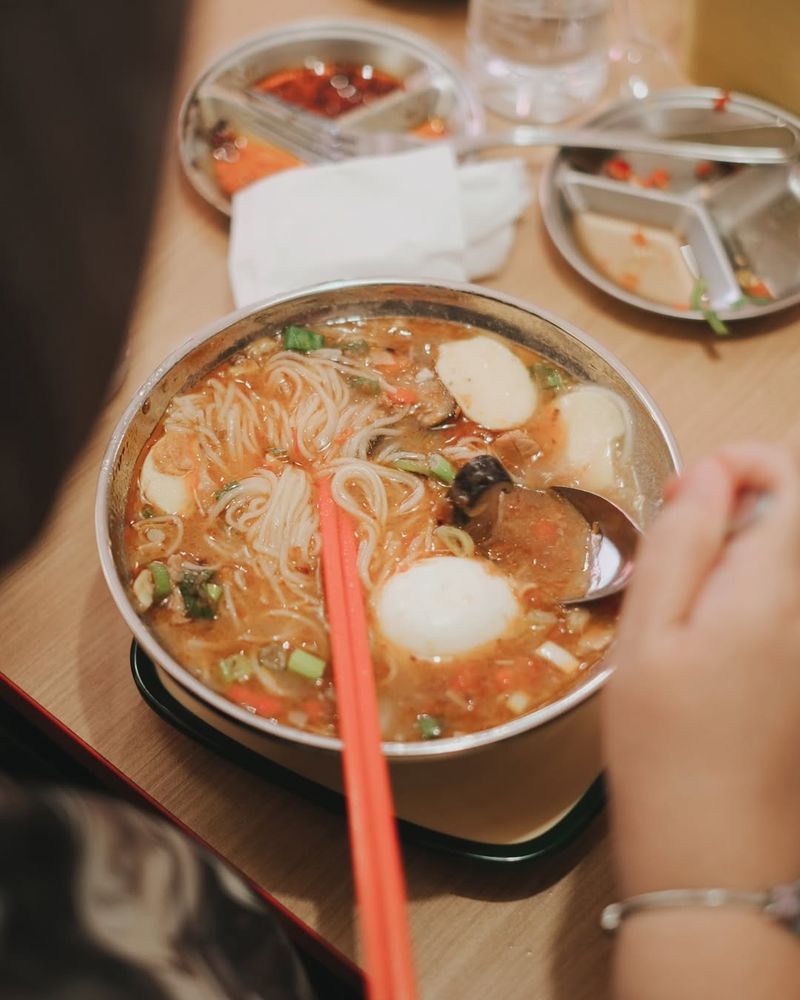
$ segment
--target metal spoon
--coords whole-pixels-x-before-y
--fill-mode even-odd
[[[592,561],[588,590],[582,595],[560,601],[564,605],[580,604],[600,599],[619,592],[626,586],[633,570],[635,552],[642,535],[639,528],[623,510],[603,496],[584,490],[572,487],[552,487],[552,491],[570,503],[582,515],[592,528]]]
[[[473,459],[460,469],[449,491],[450,499],[464,521],[464,527],[478,544],[490,540],[497,521],[501,494],[515,489],[531,493],[552,492],[572,505],[588,523],[592,533],[591,562],[588,586],[584,593],[560,600],[563,605],[581,604],[607,597],[622,590],[630,578],[635,554],[641,535],[640,529],[621,508],[601,495],[573,487],[557,486],[544,490],[531,490],[514,482],[504,467],[494,456],[482,455]]]

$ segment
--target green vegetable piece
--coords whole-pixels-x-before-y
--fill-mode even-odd
[[[419,714],[416,720],[417,727],[421,737],[424,740],[436,739],[442,736],[444,731],[443,726],[439,719],[434,716],[427,714]]]
[[[447,459],[437,453],[429,457],[430,476],[431,475],[446,485],[450,485],[454,481],[456,474],[456,469]]]
[[[702,309],[702,301],[707,292],[707,280],[701,277],[696,280],[693,286],[690,298],[690,309],[694,311],[698,311]]]
[[[431,471],[427,464],[415,460],[407,459],[398,459],[392,462],[393,467],[399,470],[421,475],[429,475]]]
[[[243,654],[235,654],[219,660],[218,669],[223,682],[230,684],[236,681],[246,681],[252,674],[253,670],[253,666],[251,658]]]
[[[530,367],[529,371],[534,380],[541,388],[550,390],[556,392],[562,389],[564,385],[564,381],[562,373],[556,368],[550,365],[543,363],[537,363]]]
[[[318,657],[302,649],[297,648],[293,650],[288,659],[288,669],[296,673],[309,679],[317,680],[323,676],[326,665],[325,661]]]
[[[372,396],[380,394],[381,390],[380,384],[377,380],[362,376],[351,375],[347,377],[347,383],[363,394]]]
[[[215,618],[215,604],[222,591],[220,586],[211,583],[214,575],[214,571],[207,570],[198,572],[186,571],[177,585],[183,599],[186,612],[190,618],[211,619]],[[209,591],[209,584],[219,591],[217,598],[212,597],[216,590]]]
[[[284,459],[288,459],[288,450],[285,448],[273,447],[268,449],[268,453],[273,456],[277,458]]]
[[[214,492],[214,497],[218,499],[228,492],[237,488],[241,484],[237,481],[231,481],[226,483],[218,490]]]
[[[154,602],[162,601],[170,595],[172,588],[169,572],[166,566],[160,561],[155,561],[150,563],[148,567],[151,573],[153,580],[153,596]]]
[[[306,353],[322,348],[325,344],[324,336],[304,326],[289,325],[282,330],[282,338],[284,350],[289,350]]]
[[[369,353],[369,345],[365,339],[355,339],[341,344],[341,350],[346,353],[354,355],[364,355]]]
[[[149,506],[145,506],[141,512],[141,517],[144,519],[149,519],[154,517],[154,512],[153,508]]]
[[[712,330],[718,335],[728,335],[730,331],[726,324],[722,321],[715,311],[711,310],[704,310],[703,313],[704,318]]]
[[[221,598],[223,590],[221,586],[213,582],[207,582],[204,586],[205,591],[211,601],[216,603]]]

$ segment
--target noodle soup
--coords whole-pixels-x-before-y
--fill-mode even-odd
[[[467,326],[431,318],[380,318],[291,327],[252,343],[171,402],[139,458],[128,500],[125,543],[131,575],[131,599],[167,650],[210,688],[258,715],[322,735],[336,735],[336,705],[321,579],[316,481],[330,475],[334,498],[350,514],[357,530],[360,574],[366,593],[383,737],[387,741],[433,740],[488,729],[554,701],[580,682],[611,641],[616,615],[614,603],[567,609],[559,602],[582,592],[591,564],[592,528],[547,486],[577,485],[628,503],[637,495],[629,461],[633,424],[626,402],[611,390],[582,382],[529,349]],[[489,463],[508,479],[491,526],[480,526],[459,490]]]

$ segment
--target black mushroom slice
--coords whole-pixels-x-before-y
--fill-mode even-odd
[[[495,457],[490,455],[479,455],[460,468],[448,492],[448,496],[453,506],[456,523],[466,528],[475,541],[484,541],[491,535],[497,516],[500,495],[512,489],[514,485],[509,473]]]
[[[460,409],[454,398],[443,384],[436,376],[414,384],[419,398],[419,403],[416,410],[416,417],[423,428],[433,428],[455,420],[459,413]]]

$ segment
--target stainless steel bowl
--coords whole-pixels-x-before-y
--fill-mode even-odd
[[[128,586],[130,578],[123,542],[126,504],[138,456],[174,395],[186,389],[252,340],[279,330],[289,323],[314,325],[336,319],[403,315],[450,320],[488,331],[526,345],[548,357],[578,377],[614,389],[628,402],[634,419],[634,440],[631,460],[641,490],[639,510],[629,512],[646,525],[657,511],[665,480],[676,470],[679,461],[676,443],[660,412],[642,386],[604,347],[569,324],[525,302],[470,285],[374,279],[361,282],[334,282],[272,299],[260,305],[227,316],[206,329],[165,360],[139,390],[118,423],[102,463],[96,503],[96,531],[103,573],[117,606],[143,649],[177,684],[226,719],[244,725],[251,732],[310,748],[340,751],[340,739],[306,732],[253,715],[205,686],[169,654],[131,604]],[[588,671],[578,686],[557,701],[508,723],[472,734],[424,742],[387,742],[382,745],[387,757],[401,759],[443,758],[474,751],[535,731],[583,703],[601,687],[611,671],[611,664],[603,661]]]

